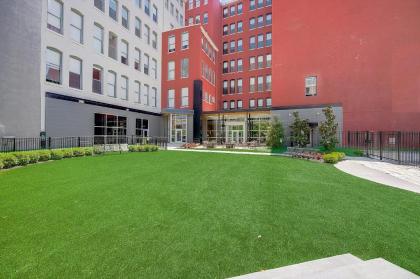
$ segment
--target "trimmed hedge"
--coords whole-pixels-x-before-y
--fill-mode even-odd
[[[30,164],[52,160],[60,160],[64,158],[80,157],[85,156],[91,156],[94,154],[102,154],[103,152],[92,147],[86,147],[84,148],[76,148],[58,149],[46,150],[26,151],[10,153],[0,153],[0,169],[5,169],[12,168],[18,166],[24,166]]]
[[[325,154],[323,155],[323,159],[325,163],[334,164],[338,163],[338,162],[343,160],[345,157],[346,156],[345,153],[339,152],[333,152],[331,153]]]
[[[158,146],[154,145],[130,145],[128,148],[130,152],[154,152],[159,150]]]

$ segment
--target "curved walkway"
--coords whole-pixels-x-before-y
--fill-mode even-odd
[[[336,168],[351,175],[386,185],[414,192],[420,194],[420,169],[413,167],[393,164],[379,161],[360,158],[360,159],[345,160],[335,165]]]

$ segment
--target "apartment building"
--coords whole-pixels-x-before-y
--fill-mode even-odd
[[[4,1],[0,3],[1,22],[0,33],[2,37],[0,60],[1,64],[0,107],[0,136],[19,136],[34,137],[44,133],[51,137],[74,136],[132,136],[160,136],[162,132],[161,101],[161,43],[163,31],[182,26],[184,22],[184,2],[179,0],[74,0],[70,1],[52,0],[39,0],[35,1]]]

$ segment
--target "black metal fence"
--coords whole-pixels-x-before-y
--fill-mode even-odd
[[[32,150],[51,149],[71,148],[82,147],[90,147],[98,145],[120,145],[124,144],[133,145],[140,145],[153,144],[165,149],[167,148],[167,139],[160,137],[149,137],[127,136],[94,136],[92,137],[51,137],[43,138],[39,137],[35,138],[0,138],[0,152],[30,151]]]
[[[343,147],[353,148],[362,150],[367,157],[368,157],[395,162],[400,164],[411,165],[420,167],[420,132],[385,132],[381,131],[377,132],[363,132],[357,131],[355,132],[347,132],[343,143]]]

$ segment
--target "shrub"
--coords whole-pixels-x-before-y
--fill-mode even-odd
[[[272,148],[278,148],[282,146],[284,141],[284,130],[282,124],[277,117],[274,117],[271,122],[268,128],[267,142],[267,146],[271,147]]]
[[[17,160],[17,165],[21,166],[25,166],[30,163],[30,159],[29,155],[25,152],[19,152],[11,154],[14,155]]]
[[[40,158],[39,153],[38,151],[31,151],[27,152],[27,153],[29,157],[29,163],[32,164],[36,163],[38,162]]]
[[[73,150],[70,148],[66,149],[63,149],[61,150],[63,154],[63,158],[69,158],[73,157]]]
[[[364,156],[364,152],[361,150],[354,150],[353,153],[355,156],[362,157]]]
[[[64,158],[64,154],[63,150],[51,150],[51,159],[54,160],[60,160]]]
[[[4,165],[2,160],[0,157],[0,170],[3,169]]]
[[[96,155],[100,155],[104,153],[104,149],[102,147],[96,146],[93,148],[93,153]]]
[[[91,147],[87,147],[83,148],[83,149],[85,156],[92,156],[94,152],[93,148]]]
[[[39,156],[39,160],[40,162],[47,161],[51,159],[51,152],[48,150],[41,150],[39,151],[38,152]]]
[[[294,146],[302,147],[306,147],[310,142],[310,129],[308,121],[300,118],[299,114],[296,110],[293,114],[294,120],[291,126],[290,125],[291,133],[291,141],[293,142]]]
[[[338,162],[343,160],[345,158],[345,154],[341,152],[334,152],[326,154],[323,155],[323,159],[325,163],[334,164],[338,163]]]
[[[151,152],[158,151],[158,146],[154,145],[130,145],[128,148],[129,152]]]
[[[138,152],[138,146],[136,145],[132,145],[128,146],[129,153],[130,152]]]
[[[319,127],[321,138],[321,143],[326,150],[329,151],[333,151],[338,143],[337,134],[338,125],[335,121],[335,116],[332,107],[328,107],[323,109],[323,112],[325,116],[325,121],[321,123],[320,127]]]
[[[81,157],[85,156],[84,150],[81,148],[74,148],[73,151],[73,156],[76,157]]]
[[[18,160],[13,154],[7,153],[8,154],[4,154],[0,155],[0,158],[2,162],[3,166],[3,168],[10,168],[14,167],[18,165]]]

